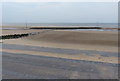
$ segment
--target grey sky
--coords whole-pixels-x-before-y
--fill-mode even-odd
[[[118,19],[118,7],[117,2],[30,2],[23,3],[17,2],[5,2],[4,4],[3,2],[2,14],[3,18],[2,18],[4,23],[23,23],[27,21],[27,22],[32,23],[97,23],[95,22],[104,23],[117,23]]]

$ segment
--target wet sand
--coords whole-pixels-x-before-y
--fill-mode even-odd
[[[99,63],[86,61],[81,61],[68,59],[64,59],[51,57],[39,56],[23,54],[15,54],[4,52],[3,53],[3,79],[118,79],[118,69],[116,65],[108,64]]]
[[[2,35],[8,35],[19,34],[30,33],[43,31],[45,30],[34,30],[30,29],[32,30],[26,29],[13,29],[15,30],[10,29],[8,30],[2,30]]]

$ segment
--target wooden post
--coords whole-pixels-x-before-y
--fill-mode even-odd
[[[26,23],[26,30],[27,28],[27,21]]]

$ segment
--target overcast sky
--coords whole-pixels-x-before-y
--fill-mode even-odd
[[[118,19],[118,3],[116,2],[4,2],[2,5],[2,19],[4,23],[23,23],[27,22],[32,23],[99,23],[117,23]]]

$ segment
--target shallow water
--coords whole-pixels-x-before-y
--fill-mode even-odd
[[[109,31],[118,32],[120,30],[114,30],[106,29],[108,30],[102,29],[73,29],[69,31]]]
[[[17,30],[19,28],[0,28],[2,30]]]

